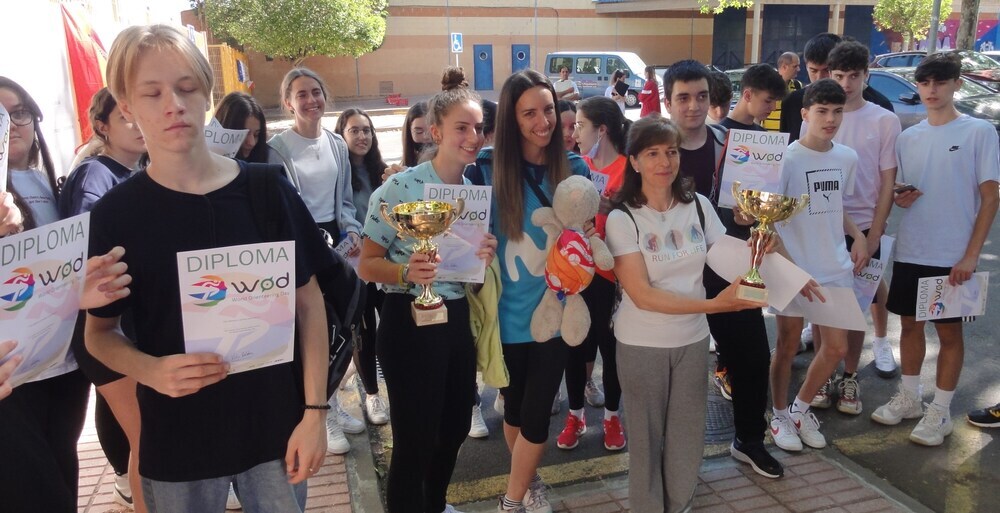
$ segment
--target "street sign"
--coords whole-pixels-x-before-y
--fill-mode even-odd
[[[451,33],[451,49],[452,53],[463,53],[463,38],[462,33]]]

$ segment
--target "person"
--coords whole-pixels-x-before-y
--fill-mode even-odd
[[[811,207],[776,227],[788,258],[808,273],[823,287],[840,287],[853,290],[853,275],[865,267],[869,258],[865,237],[843,209],[843,195],[853,193],[858,157],[855,150],[832,141],[842,121],[846,93],[833,79],[822,79],[805,89],[802,116],[808,130],[801,139],[790,145],[784,156],[785,164],[778,193],[793,197],[808,193]],[[846,354],[848,329],[813,324],[822,336],[823,340],[792,403],[788,402],[792,361],[799,348],[803,319],[795,302],[781,311],[771,310],[777,314],[778,337],[770,376],[773,406],[771,432],[776,445],[787,451],[801,451],[804,444],[817,449],[826,447],[826,439],[819,430],[819,422],[810,410],[811,401]],[[845,236],[850,236],[853,242],[848,249]]]
[[[318,74],[307,68],[297,67],[286,73],[280,88],[283,107],[295,117],[291,128],[272,137],[268,142],[270,150],[269,163],[282,164],[317,224],[330,238],[331,246],[336,246],[347,239],[347,257],[356,257],[360,252],[360,235],[361,225],[357,218],[353,199],[350,154],[343,137],[324,129],[321,123],[328,98],[327,87]],[[344,433],[357,434],[365,430],[365,423],[345,411],[334,394],[330,399],[331,409],[327,424],[328,448],[341,454],[350,449]]]
[[[86,349],[83,338],[85,314],[80,313],[71,342],[72,351],[79,367],[88,381],[94,384],[98,392],[95,413],[95,423],[100,443],[116,474],[114,496],[117,501],[141,513],[146,512],[138,470],[138,453],[140,426],[135,380],[113,371],[96,360]],[[91,210],[96,202],[110,189],[129,178],[146,150],[144,138],[136,125],[126,120],[107,87],[99,90],[92,98],[88,114],[94,135],[86,153],[91,153],[68,176],[63,186],[58,205],[60,217],[65,219]],[[131,318],[124,325],[127,336],[132,336]]]
[[[998,404],[971,411],[967,414],[967,419],[969,423],[975,426],[985,428],[993,428],[1000,427],[1000,402]],[[0,382],[2,382],[2,377],[0,377]]]
[[[845,90],[847,98],[844,108],[843,121],[833,141],[856,150],[858,159],[853,192],[844,193],[844,210],[865,236],[869,257],[877,259],[881,256],[880,239],[885,230],[891,207],[896,171],[895,142],[901,130],[899,119],[894,114],[864,99],[862,94],[868,73],[869,53],[867,47],[856,41],[842,41],[829,53],[828,63],[832,78]],[[849,335],[843,373],[839,378],[835,375],[829,378],[811,402],[814,408],[828,408],[835,403],[837,411],[851,415],[859,415],[863,409],[860,384],[857,373],[864,342],[864,332],[852,331]],[[888,287],[882,282],[878,287],[875,299],[870,306],[875,332],[873,347],[876,373],[884,379],[895,375],[896,365],[891,346],[886,337],[888,312],[884,309]],[[814,335],[814,344],[822,347],[822,338]],[[807,130],[807,123],[803,122],[803,131]]]
[[[707,299],[701,282],[708,248],[726,232],[709,199],[695,192],[690,179],[679,174],[681,132],[673,123],[656,115],[635,121],[629,131],[626,149],[628,160],[621,188],[616,197],[618,207],[607,216],[607,243],[615,259],[615,273],[623,288],[622,301],[615,315],[614,331],[617,339],[618,365],[629,371],[620,374],[624,400],[629,406],[628,434],[630,442],[629,503],[633,511],[674,513],[688,510],[693,500],[703,453],[706,383],[704,371],[707,365],[709,331],[705,313],[760,308],[763,304],[735,298],[736,282],[713,299]]]
[[[372,193],[381,183],[381,173],[386,167],[379,148],[378,138],[369,114],[361,109],[351,108],[344,110],[338,118],[334,133],[344,138],[350,154],[351,168],[351,183],[356,220],[363,225],[367,218],[369,201]],[[384,299],[384,295],[373,282],[367,285],[366,303],[361,332],[360,344],[355,347],[353,358],[365,392],[365,411],[369,421],[376,425],[383,425],[389,422],[387,406],[379,394],[376,349],[375,345],[376,339],[377,313]],[[337,442],[342,445],[333,452],[350,450],[346,438],[338,437]]]
[[[618,68],[612,75],[610,83],[605,92],[605,96],[614,100],[618,105],[623,115],[625,112],[625,97],[619,93],[615,86],[619,83],[625,80],[625,72]]]
[[[488,147],[493,145],[496,126],[497,103],[486,99],[482,99],[484,147]]]
[[[546,234],[541,228],[531,223],[532,212],[551,203],[551,196],[558,184],[571,174],[589,176],[587,165],[580,157],[566,151],[556,108],[554,89],[546,77],[534,70],[523,70],[508,77],[502,86],[498,106],[497,129],[494,149],[484,149],[466,173],[473,185],[493,185],[493,213],[490,230],[497,238],[502,290],[498,306],[500,334],[504,359],[510,375],[509,386],[501,390],[504,400],[504,436],[511,454],[511,468],[506,490],[498,506],[498,511],[550,512],[545,485],[537,475],[537,468],[545,449],[553,401],[559,389],[569,346],[559,337],[543,342],[534,342],[529,326],[532,315],[547,287],[544,277]]]
[[[585,397],[593,407],[604,406],[603,429],[603,443],[607,450],[615,451],[623,449],[626,443],[621,422],[620,405],[621,393],[615,355],[615,341],[610,319],[614,310],[616,281],[613,272],[597,270],[598,275],[581,294],[590,312],[591,324],[589,333],[580,345],[570,348],[565,373],[569,408],[564,428],[557,439],[557,447],[568,450],[577,447],[580,438],[586,431],[584,408]],[[601,207],[595,220],[596,232],[604,239],[607,216],[611,209],[611,198],[621,188],[627,159],[623,156],[627,131],[631,122],[624,118],[614,102],[607,97],[596,96],[579,102],[573,136],[578,142],[593,176],[604,177],[594,182],[603,184],[601,195]],[[598,349],[602,355],[604,392],[603,395],[591,377]]]
[[[428,106],[426,102],[417,102],[408,109],[402,129],[402,145],[403,153],[401,161],[388,166],[384,171],[382,177],[383,183],[390,176],[408,168],[415,166],[423,160],[421,156],[424,148],[432,142],[426,120]]]
[[[641,104],[641,110],[640,117],[645,117],[655,112],[658,114],[661,112],[661,106],[659,91],[660,87],[653,66],[645,66],[644,75],[646,80],[643,88],[638,97]]]
[[[839,36],[831,33],[820,33],[810,39],[805,45],[803,55],[810,84],[830,76],[828,61],[829,52],[843,39]],[[804,92],[807,87],[791,93],[784,99],[780,116],[779,131],[789,133],[789,143],[793,142],[800,137],[802,120],[801,114]],[[866,85],[862,92],[863,98],[893,113],[892,104],[884,95]]]
[[[709,108],[708,115],[709,123],[716,124],[722,122],[730,112],[733,94],[731,81],[725,73],[717,70],[711,70],[709,74],[710,78],[709,83]]]
[[[803,87],[802,83],[796,78],[800,71],[800,58],[795,52],[784,52],[777,58],[777,70],[785,83],[787,92],[785,96],[799,90]],[[761,126],[767,130],[776,132],[780,130],[781,110],[781,104],[782,100],[779,99],[771,113],[761,122]]]
[[[236,130],[246,129],[248,133],[236,156],[236,157],[247,162],[268,163],[268,141],[266,121],[263,110],[253,96],[239,91],[235,91],[228,94],[222,99],[217,108],[214,116],[224,128]]]
[[[899,181],[914,187],[902,187],[894,196],[895,205],[904,209],[900,220],[887,308],[899,316],[902,330],[900,340],[901,383],[890,401],[873,412],[872,419],[883,424],[894,425],[905,419],[921,418],[909,436],[911,441],[923,445],[940,445],[953,428],[949,407],[962,371],[964,344],[962,317],[933,321],[940,342],[933,400],[925,409],[921,406],[920,372],[926,350],[924,322],[915,319],[919,278],[947,275],[949,285],[960,285],[972,277],[998,208],[998,180],[1000,176],[997,133],[989,123],[958,112],[954,105],[954,95],[962,85],[960,57],[954,53],[939,53],[929,56],[916,67],[915,76],[921,101],[928,109],[928,118],[902,132],[895,143]]]
[[[393,451],[387,482],[386,509],[395,512],[454,512],[453,507],[446,504],[446,493],[459,450],[469,431],[475,389],[476,351],[470,328],[469,309],[465,287],[461,283],[435,281],[438,260],[412,250],[412,244],[380,217],[379,204],[393,208],[400,203],[424,200],[424,183],[464,184],[463,170],[474,162],[483,143],[481,98],[469,89],[461,68],[448,67],[442,79],[442,90],[428,102],[428,125],[433,141],[433,158],[391,178],[373,193],[364,230],[364,243],[359,270],[365,280],[378,283],[386,293],[378,335],[378,353],[385,377],[392,414]],[[413,285],[431,285],[445,300],[448,317],[447,323],[417,326],[411,313],[411,305],[421,289]],[[497,238],[488,235],[476,253],[489,266],[495,251]]]
[[[717,365],[713,380],[724,396],[729,395],[733,403],[733,417],[736,432],[730,448],[730,455],[735,459],[749,464],[755,472],[769,478],[779,478],[785,474],[782,465],[767,452],[764,446],[764,434],[767,427],[766,415],[770,358],[770,348],[762,311],[757,308],[740,311],[707,315],[710,329],[717,342]],[[720,125],[727,130],[735,129],[757,131],[765,130],[754,121],[766,118],[768,113],[785,93],[784,83],[775,69],[765,63],[749,67],[741,79],[740,95],[737,104]],[[718,208],[729,235],[745,240],[750,238],[749,217],[738,210]],[[706,290],[710,297],[729,284],[710,269],[706,269],[704,281]]]
[[[318,471],[324,459],[328,347],[324,304],[314,273],[332,264],[331,255],[309,212],[292,185],[283,179],[276,180],[275,200],[283,215],[276,232],[279,239],[294,241],[295,288],[294,293],[298,354],[294,361],[229,375],[229,367],[218,354],[199,352],[186,353],[177,272],[177,252],[262,242],[264,237],[254,223],[247,164],[210,153],[204,137],[204,122],[212,87],[212,67],[186,35],[170,25],[132,26],[121,32],[112,45],[107,66],[107,84],[126,119],[137,124],[144,135],[151,162],[146,169],[106,193],[91,211],[91,253],[99,253],[118,243],[128,250],[125,260],[133,271],[135,294],[88,312],[85,341],[88,350],[107,367],[138,381],[137,397],[141,415],[140,471],[146,507],[157,512],[223,511],[230,483],[235,482],[242,506],[251,511],[304,511],[307,479]],[[135,316],[135,340],[130,341],[121,334],[120,319],[127,310]]]
[[[557,104],[560,122],[562,126],[563,139],[565,150],[571,152],[579,154],[580,151],[576,140],[573,134],[576,121],[576,116],[577,108],[575,103],[565,100],[559,100]]]
[[[560,101],[564,100],[573,102],[581,100],[581,95],[578,86],[574,81],[570,79],[570,68],[563,65],[560,69],[560,78],[553,83],[557,98],[556,99]]]
[[[4,510],[16,513],[43,511],[61,513],[77,511],[79,464],[76,444],[84,427],[90,386],[70,352],[65,359],[39,374],[34,380],[13,388],[8,379],[22,359],[21,354],[10,358],[0,369],[0,452],[7,461],[18,461],[16,465],[0,465],[0,492],[4,497]],[[0,76],[0,102],[11,118],[7,154],[9,169],[0,213],[4,220],[0,232],[5,236],[40,227],[60,219],[52,160],[40,126],[43,116],[40,106],[21,85],[9,78]],[[123,274],[126,266],[120,262],[123,252],[120,248],[109,248],[88,260],[85,291],[80,308],[97,307],[128,295],[129,275]],[[14,350],[18,341],[0,337],[5,354]]]

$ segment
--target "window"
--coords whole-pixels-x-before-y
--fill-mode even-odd
[[[916,91],[907,84],[900,80],[890,76],[879,74],[872,74],[869,80],[869,85],[890,100],[894,104],[901,104],[900,97],[902,95],[910,96]]]
[[[587,74],[598,74],[601,66],[601,59],[598,57],[582,57],[577,59],[576,69],[576,73]]]
[[[629,69],[625,63],[622,59],[615,57],[608,57],[606,64],[606,74],[610,75],[614,73],[618,69],[624,70]]]
[[[547,73],[554,75],[558,75],[562,67],[566,67],[571,70],[573,69],[572,58],[570,57],[553,57],[550,62],[550,67]]]

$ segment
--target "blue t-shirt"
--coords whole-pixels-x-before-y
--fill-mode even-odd
[[[83,160],[80,165],[71,172],[64,185],[59,200],[59,209],[60,217],[64,219],[72,216],[91,211],[98,200],[114,186],[124,181],[130,177],[132,170],[111,158],[106,156],[97,156]]]
[[[424,183],[439,184],[443,183],[429,160],[413,167],[393,175],[382,185],[373,192],[369,201],[368,214],[361,234],[386,249],[386,257],[389,261],[402,264],[408,262],[416,241],[408,237],[399,237],[399,233],[381,217],[380,205],[383,201],[387,203],[390,210],[401,203],[424,200]],[[464,284],[457,282],[434,281],[433,291],[448,300],[461,298],[465,296]],[[422,288],[417,286],[402,287],[396,284],[379,283],[379,288],[390,293],[408,293],[416,296],[420,295]],[[468,179],[463,177],[464,183],[469,184]]]
[[[546,235],[542,228],[531,223],[531,216],[536,209],[544,206],[528,180],[538,184],[550,204],[555,185],[549,182],[546,166],[522,162],[522,182],[524,193],[523,235],[520,241],[512,241],[500,232],[498,217],[500,210],[494,194],[491,207],[492,215],[490,230],[498,239],[497,257],[501,270],[502,291],[499,303],[499,317],[501,343],[522,343],[535,342],[530,332],[531,318],[547,287],[544,277],[544,270],[546,258]],[[467,167],[466,176],[474,185],[493,185],[493,148],[485,148],[480,153],[475,164]],[[589,177],[590,172],[586,162],[578,155],[567,151],[571,174]]]

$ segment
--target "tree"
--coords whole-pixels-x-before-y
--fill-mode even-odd
[[[231,38],[241,44],[266,55],[291,60],[297,66],[307,57],[321,55],[333,57],[350,55],[356,57],[375,50],[382,44],[386,32],[387,0],[205,0],[203,8],[208,26],[219,36]]]
[[[960,49],[975,50],[974,46],[976,38],[980,0],[963,0],[961,7],[961,20],[957,34],[955,47]]]
[[[881,30],[893,30],[903,35],[903,51],[910,49],[913,42],[924,38],[930,27],[930,18],[934,0],[878,0],[874,8],[873,19],[877,27]],[[941,13],[950,13],[952,9],[952,0],[941,0]]]
[[[698,0],[700,12],[707,14],[710,13],[718,14],[727,8],[749,8],[753,6],[753,1],[751,0]],[[712,6],[713,1],[714,1],[716,5]]]

